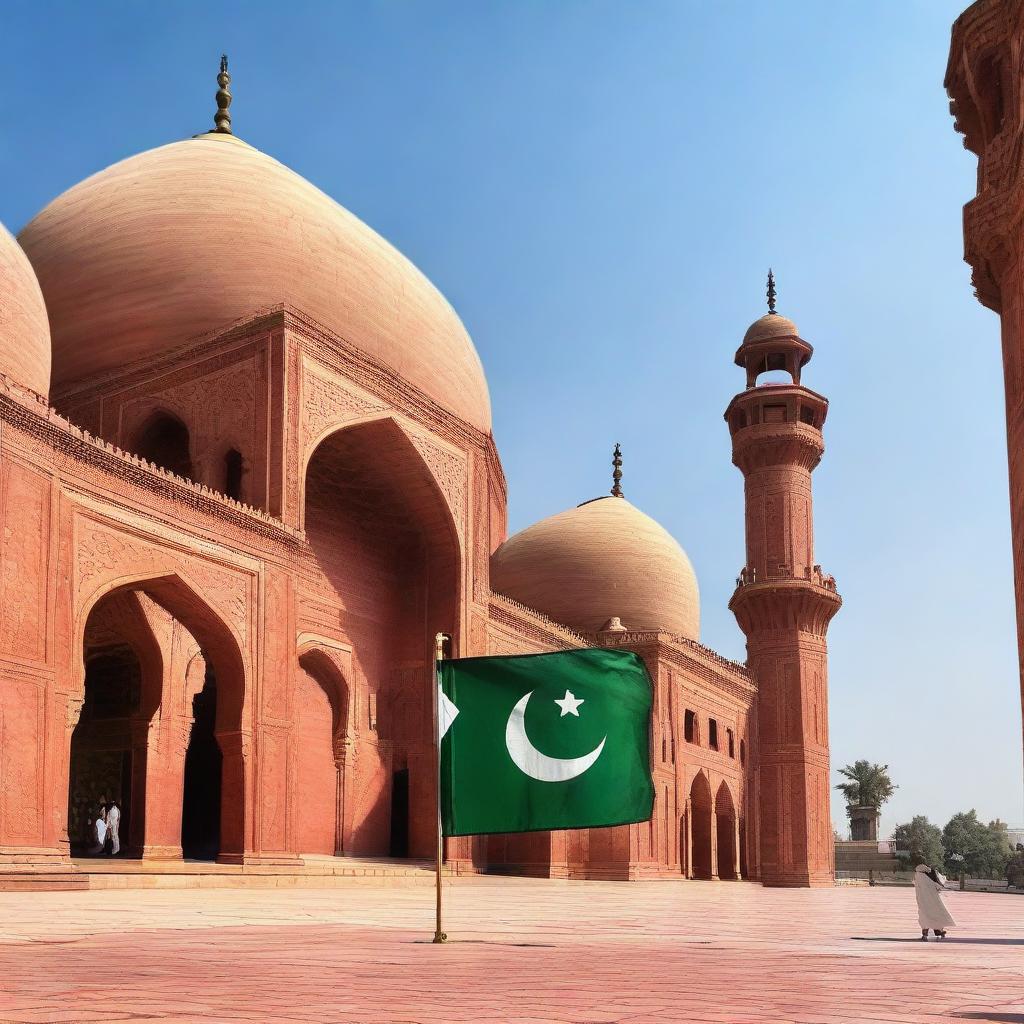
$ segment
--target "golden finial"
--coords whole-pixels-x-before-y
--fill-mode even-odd
[[[622,467],[621,449],[619,443],[616,443],[613,454],[613,486],[610,492],[612,496],[620,497],[624,497],[620,483],[622,476],[621,465]]]
[[[767,288],[768,308],[770,314],[776,314],[776,293],[774,276],[771,268],[768,270]]]
[[[216,94],[218,109],[214,117],[216,133],[232,134],[231,121],[231,116],[228,109],[232,101],[232,96],[228,88],[232,78],[228,72],[228,63],[227,54],[221,56],[220,69],[217,79],[219,88]]]

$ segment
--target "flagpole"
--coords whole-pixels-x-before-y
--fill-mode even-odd
[[[442,884],[441,875],[443,855],[443,841],[441,815],[440,726],[439,690],[441,683],[439,662],[443,660],[445,639],[451,639],[446,633],[438,632],[435,636],[435,684],[432,689],[434,714],[434,739],[436,795],[436,847],[435,868],[436,912],[435,931],[433,943],[446,943],[447,936],[442,927]]]

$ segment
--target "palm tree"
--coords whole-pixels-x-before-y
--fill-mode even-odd
[[[849,806],[856,806],[880,808],[892,795],[896,787],[892,782],[888,772],[888,765],[871,764],[866,760],[858,760],[853,764],[838,769],[839,773],[849,781],[837,784],[836,788],[842,792]]]

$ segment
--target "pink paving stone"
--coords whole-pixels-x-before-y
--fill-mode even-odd
[[[896,888],[771,890],[744,883],[655,882],[641,883],[565,882],[491,877],[458,879],[446,885],[448,946],[432,945],[432,893],[429,888],[365,885],[331,889],[122,890],[0,894],[0,1023],[9,1024],[86,1024],[91,1021],[226,1024],[453,1024],[460,1021],[535,1024],[658,1024],[668,1021],[827,1024],[855,1022],[1024,1021],[1024,900],[1016,896],[950,892],[947,902],[961,926],[944,942],[920,943],[912,890]]]

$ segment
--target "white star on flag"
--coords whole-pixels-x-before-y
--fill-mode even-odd
[[[564,698],[553,700],[561,709],[560,717],[570,714],[579,717],[578,707],[585,702],[583,699],[577,699],[572,692],[567,689]]]
[[[443,738],[452,725],[456,717],[459,713],[459,710],[454,704],[444,693],[442,687],[438,683],[438,736],[439,740]]]

